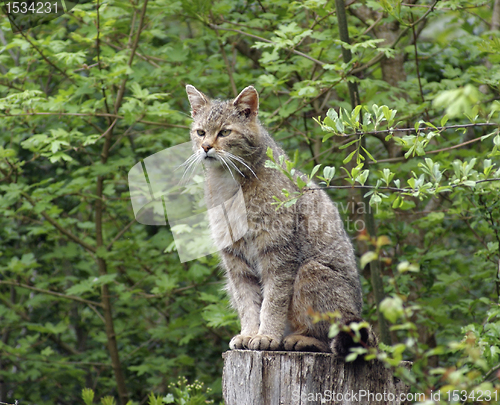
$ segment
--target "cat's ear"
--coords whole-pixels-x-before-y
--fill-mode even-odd
[[[249,86],[244,89],[240,93],[233,102],[233,105],[245,115],[246,117],[255,116],[258,114],[259,100],[258,94],[256,90],[253,86]]]
[[[186,87],[186,90],[191,107],[191,114],[193,119],[197,113],[209,103],[209,99],[205,95],[199,91],[193,86],[188,84]]]

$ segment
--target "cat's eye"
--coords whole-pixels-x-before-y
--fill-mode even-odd
[[[221,136],[228,136],[231,132],[231,130],[229,129],[224,129],[226,130],[221,130],[218,135]]]
[[[203,130],[197,130],[197,134],[201,137],[201,136],[205,136],[205,131]]]

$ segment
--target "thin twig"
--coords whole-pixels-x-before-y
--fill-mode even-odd
[[[115,119],[104,133],[99,136],[98,140],[108,135],[109,132],[113,130],[114,127],[118,120],[118,118],[115,118]]]
[[[384,14],[381,14],[372,24],[359,36],[363,36],[370,32],[383,18],[384,16]]]
[[[394,41],[388,48],[394,49],[395,47],[406,33],[414,26],[417,25],[427,17],[434,9],[439,0],[435,0],[433,4],[431,5],[426,13],[414,23],[409,25],[405,29],[401,31],[397,38]],[[384,57],[384,53],[381,52],[376,56],[368,62],[361,66],[356,68],[351,69],[347,74],[354,75],[363,71],[372,66],[378,62]]]
[[[92,253],[96,253],[96,248],[90,245],[79,238],[47,214],[45,210],[41,211],[41,213],[44,218],[53,226],[57,229],[63,234],[87,250]],[[25,192],[21,192],[21,195],[35,208],[37,203]]]
[[[112,364],[121,405],[128,403],[129,395],[123,371],[121,364],[114,324],[108,283],[101,286],[101,301],[103,306],[104,322],[108,349]],[[102,224],[103,226],[103,219],[104,205],[102,200],[103,194],[104,175],[97,176],[96,193],[99,198],[95,202],[95,224],[96,246],[99,248],[104,245]],[[131,69],[144,24],[148,0],[144,0],[135,37],[130,50],[128,65]],[[113,127],[107,132],[101,154],[101,164],[105,165],[107,163],[113,135]],[[114,114],[117,115],[122,103],[128,78],[126,76],[121,83],[117,93],[114,108]],[[101,276],[108,273],[107,263],[105,259],[101,257],[97,257],[98,271]]]
[[[138,122],[143,118],[145,114],[142,114],[140,118],[137,120],[131,125],[127,129],[123,134],[118,137],[118,138],[114,143],[109,149],[109,153],[110,152],[114,149],[114,147],[118,145],[121,140],[122,139],[126,136],[127,136],[129,132],[130,132],[137,122]]]
[[[483,381],[485,381],[496,371],[500,369],[500,363],[490,369],[485,375],[483,379]]]
[[[221,40],[220,35],[218,30],[215,30],[215,32],[220,51],[225,64],[233,93],[233,97],[237,97],[238,93],[232,72],[231,66],[227,57],[224,47],[224,45]],[[210,13],[210,17],[211,15],[212,20],[215,20],[213,15],[211,11]]]
[[[428,151],[426,151],[426,154],[433,154],[458,148],[475,142],[480,141],[483,137],[479,137],[456,145],[454,145],[449,147],[436,150]],[[385,163],[390,162],[395,162],[404,160],[408,160],[408,158],[407,158],[403,156],[399,157],[392,158],[377,160],[376,162],[370,161],[369,164]]]
[[[221,53],[221,54],[226,65],[227,71],[229,78],[234,97],[236,97],[238,94],[237,88],[234,79],[232,72],[231,66],[228,59],[223,45],[218,35],[218,32],[216,31],[218,38],[219,45]]]
[[[387,134],[395,132],[419,132],[432,131],[439,130],[439,131],[457,128],[481,127],[485,126],[496,127],[500,127],[500,124],[494,123],[472,123],[470,124],[459,124],[447,126],[433,127],[420,127],[416,129],[414,128],[393,128],[385,130],[377,130],[373,131],[361,132],[346,133],[336,134],[336,136],[346,137],[356,135],[368,135]]]
[[[69,353],[73,355],[79,355],[80,352],[60,339],[59,337],[49,332],[49,338],[57,345]],[[29,315],[24,312],[20,311],[19,307],[10,302],[9,300],[5,299],[0,295],[0,299],[4,304],[21,317],[26,321],[30,322],[31,320]]]
[[[425,99],[424,97],[419,68],[419,61],[417,45],[417,38],[414,25],[412,25],[412,29],[413,37],[415,58],[416,70],[419,88],[422,103],[425,103]],[[425,112],[427,121],[430,121],[428,109],[426,107]],[[413,21],[413,14],[411,14],[411,17]]]
[[[100,73],[102,73],[102,66],[100,56],[101,50],[100,42],[101,44],[100,31],[100,7],[101,5],[100,0],[98,0],[96,6],[96,26],[97,34],[96,39],[97,59],[97,63]],[[103,96],[104,103],[106,111],[109,115],[110,111],[109,105],[107,100],[108,98],[106,92],[106,86],[104,80],[101,75],[100,84],[101,82],[101,92]],[[108,126],[111,122],[111,118],[107,118]]]
[[[137,122],[139,122],[148,125],[153,125],[171,128],[177,128],[186,129],[190,129],[190,127],[185,125],[172,124],[160,122],[156,122],[150,121],[141,120]]]
[[[15,86],[11,83],[6,83],[2,81],[0,81],[0,85],[3,86],[13,89],[14,89],[20,92],[24,92],[25,90],[25,89]]]
[[[304,188],[305,191],[313,190],[332,189],[358,189],[381,190],[385,190],[397,192],[408,193],[413,193],[420,190],[419,189],[405,188],[401,188],[385,186],[380,187],[365,185],[345,185],[341,186],[332,186]],[[489,179],[486,179],[475,181],[475,184],[483,183],[488,182],[500,181],[500,178],[493,178]],[[455,184],[443,186],[446,187],[454,188],[459,187],[470,187],[463,184]],[[431,188],[429,191],[434,191],[436,190]]]
[[[6,114],[0,115],[0,118],[8,118],[22,116],[50,115],[59,116],[79,116],[86,117],[84,116],[93,117],[109,117],[113,118],[124,119],[122,115],[107,113],[74,113],[52,112],[25,112],[27,113],[13,114]],[[153,125],[165,127],[174,128],[189,129],[190,127],[185,125],[171,124],[169,123],[140,120],[138,122],[148,125]]]
[[[19,31],[19,32],[27,42],[29,42],[31,45],[47,63],[59,72],[74,84],[74,80],[70,77],[62,70],[48,59],[43,53],[29,38],[23,31]]]
[[[69,295],[39,288],[18,282],[10,281],[0,280],[0,285],[10,285],[19,287],[27,289],[45,294],[54,296],[79,302],[89,305],[102,307],[101,303],[88,300],[73,295]]]
[[[142,28],[144,24],[144,20],[148,3],[148,0],[144,0],[144,3],[142,8],[138,27],[134,41],[131,49],[131,53],[127,64],[130,68],[133,62],[138,45],[140,35],[142,31]],[[117,114],[122,102],[125,91],[125,88],[128,77],[123,79],[118,92],[115,103],[115,108],[114,113]]]
[[[161,58],[149,55],[144,55],[136,51],[136,55],[142,59],[149,63],[153,66],[157,68],[160,68],[160,66],[154,62],[152,61],[155,60],[161,62],[168,62],[167,60],[161,59]],[[127,48],[124,48],[110,42],[104,40],[101,42],[103,42],[109,46],[117,50],[122,51]],[[139,45],[137,49],[141,49]]]
[[[107,246],[106,249],[109,250],[110,250],[114,243],[130,228],[136,221],[135,217],[134,219],[127,224],[115,237]]]
[[[208,24],[209,27],[215,30],[219,30],[235,32],[258,40],[261,41],[273,44],[275,44],[276,43],[272,41],[262,37],[257,36],[253,34],[247,33],[243,31],[235,29],[221,27],[214,24]],[[321,66],[325,65],[325,63],[318,60],[308,55],[296,50],[292,50],[292,52],[309,60]]]

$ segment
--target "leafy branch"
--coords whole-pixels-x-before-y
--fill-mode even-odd
[[[423,16],[411,24],[407,24],[406,28],[401,31],[398,36],[388,47],[388,49],[394,49],[399,42],[407,33],[411,29],[427,18],[429,14],[433,12],[435,7],[439,0],[435,0]],[[385,56],[385,52],[381,52],[369,61],[361,66],[353,68],[346,74],[355,75],[364,71],[377,63]]]
[[[78,244],[83,247],[88,251],[92,253],[96,253],[96,248],[93,246],[87,243],[75,235],[70,231],[54,219],[43,209],[40,213],[46,220],[60,232]],[[21,192],[21,195],[35,208],[38,204],[25,192]]]
[[[307,188],[306,190],[334,189],[362,189],[381,190],[385,190],[403,193],[408,195],[412,195],[420,190],[417,188],[406,188],[390,187],[380,186],[380,187],[365,185],[345,185],[343,186],[328,186],[313,188]],[[499,178],[495,178],[479,180],[474,182],[474,184],[453,184],[446,186],[452,189],[458,187],[467,187],[474,188],[476,184],[488,182],[500,181],[500,176]],[[429,188],[430,193],[443,192],[452,191],[436,188]]]
[[[274,45],[277,45],[276,42],[267,39],[253,34],[247,33],[238,29],[222,27],[214,24],[208,23],[207,25],[214,30],[218,30],[234,32],[238,33],[242,35],[256,39],[260,41]],[[311,61],[320,66],[326,65],[325,63],[318,60],[306,54],[295,49],[291,49],[291,52],[307,59]]]
[[[291,181],[296,185],[299,191],[295,191],[291,192],[285,189],[281,190],[286,199],[285,201],[276,196],[272,196],[276,201],[271,205],[276,205],[276,211],[283,206],[287,208],[295,204],[303,193],[303,191],[307,185],[311,184],[313,177],[319,169],[321,165],[316,165],[313,169],[310,175],[306,176],[299,173],[295,168],[298,162],[298,150],[296,150],[293,161],[286,159],[284,155],[280,155],[277,162],[274,156],[274,152],[269,146],[266,152],[268,159],[265,163],[265,167],[276,169],[282,173]],[[333,179],[334,170],[331,176]]]
[[[97,302],[88,300],[82,298],[77,296],[64,294],[54,291],[43,289],[25,284],[19,282],[0,280],[0,285],[10,285],[27,289],[49,295],[55,296],[60,298],[67,299],[87,304],[87,305],[97,307],[102,307],[102,303]]]
[[[12,114],[1,114],[0,118],[6,118],[26,116],[35,116],[39,115],[44,116],[63,116],[100,117],[106,117],[120,119],[125,119],[125,117],[118,114],[104,113],[75,113],[53,112],[24,112],[26,113]],[[138,120],[138,122],[148,125],[153,125],[171,128],[189,129],[191,127],[184,125],[172,124],[164,122],[158,122],[142,120]]]

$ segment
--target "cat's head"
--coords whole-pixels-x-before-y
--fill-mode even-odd
[[[193,143],[193,150],[199,159],[208,165],[217,164],[241,173],[247,170],[259,149],[260,125],[257,118],[259,102],[258,94],[253,86],[248,86],[233,100],[223,101],[210,99],[191,85],[187,85],[186,89],[191,108],[191,114],[193,118],[193,123],[191,127],[191,139]]]

